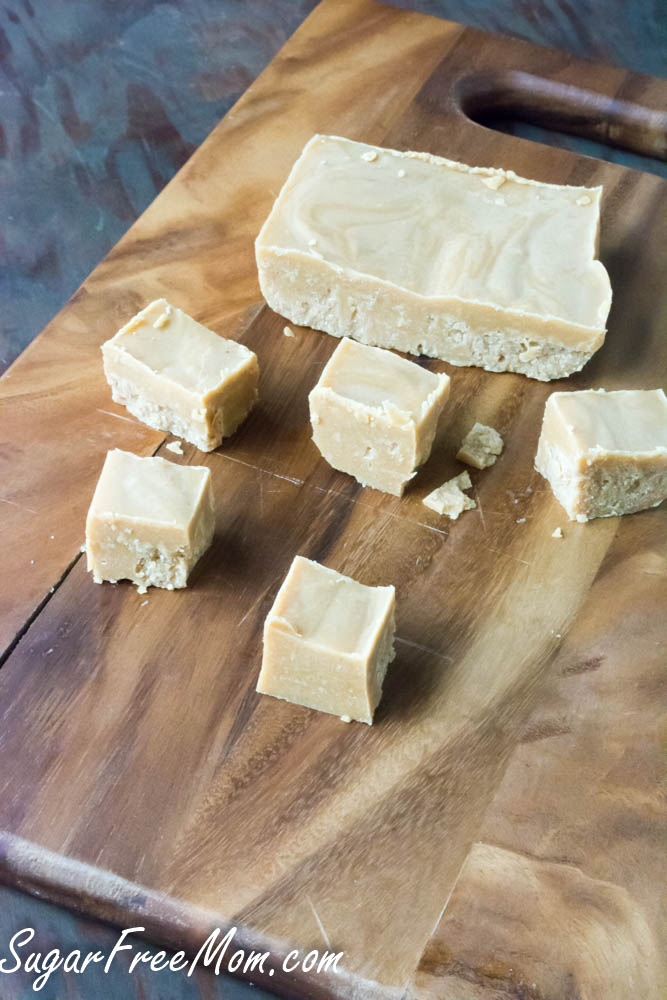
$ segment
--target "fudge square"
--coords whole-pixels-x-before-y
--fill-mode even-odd
[[[153,302],[140,312],[102,346],[104,369],[114,401],[121,403],[137,418],[152,427],[178,435],[206,452],[217,448],[224,437],[231,435],[245,418],[256,401],[259,369],[256,355],[243,345],[221,337],[162,299]]]
[[[86,528],[87,565],[96,583],[129,579],[143,592],[150,586],[172,589],[185,587],[190,571],[212,541],[215,521],[210,469],[203,467],[178,465],[156,457],[140,457],[118,449],[108,452],[87,517]]]
[[[383,680],[389,663],[394,659],[395,591],[393,586],[379,587],[366,586],[306,558],[296,556],[265,621],[262,665],[256,691],[338,716],[345,721],[355,720],[372,725],[374,711],[381,698]]]
[[[667,401],[663,390],[633,390],[607,391],[600,389],[553,393],[547,400],[535,463],[536,468],[549,482],[556,497],[565,509],[570,519],[584,522],[592,518],[632,513],[660,504],[667,496]]]
[[[313,440],[323,456],[332,467],[352,475],[362,484],[399,496],[403,493],[405,486],[430,454],[439,416],[449,395],[450,379],[446,374],[435,374],[386,350],[366,346],[345,337],[335,350],[309,397]]]

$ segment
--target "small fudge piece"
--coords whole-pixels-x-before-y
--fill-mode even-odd
[[[492,371],[516,371],[541,380],[560,378],[580,369],[603,343],[611,298],[610,280],[603,264],[596,258],[602,189],[548,184],[520,177],[510,170],[476,167],[424,153],[376,147],[334,136],[316,135],[308,141],[287,178],[255,243],[260,287],[269,306],[289,321],[377,346],[436,357],[456,365],[478,365]]]
[[[259,369],[256,355],[242,344],[219,336],[161,298],[153,302],[140,312],[113,337],[102,345],[104,368],[114,401],[124,404],[131,413],[149,426],[170,432],[189,441],[205,452],[217,448],[224,437],[231,435],[245,418],[256,401]]]
[[[476,423],[466,435],[457,453],[457,459],[478,469],[483,469],[494,464],[498,455],[503,451],[503,440],[500,434],[494,429],[480,423]]]
[[[450,381],[447,375],[433,373],[388,351],[362,345],[346,338],[337,347],[309,396],[313,440],[328,463],[335,468],[352,475],[362,484],[399,496],[418,468],[429,456],[440,414],[449,395]]]
[[[584,522],[592,518],[632,513],[660,504],[667,496],[667,399],[663,390],[631,390],[607,391],[601,389],[552,393],[547,400],[535,463],[536,470],[548,480],[555,495],[570,519]]]
[[[366,586],[308,559],[296,556],[265,621],[262,665],[256,691],[318,710],[370,724],[380,699],[387,666],[394,659],[395,591],[393,586],[381,587]]]
[[[462,491],[471,488],[472,484],[468,473],[464,472],[451,479],[429,494],[422,500],[423,504],[441,515],[445,515],[455,521],[463,511],[476,508],[476,503]]]
[[[86,525],[86,548],[88,569],[96,583],[129,579],[143,592],[150,586],[172,589],[186,587],[188,574],[211,543],[215,522],[210,469],[203,467],[178,465],[156,457],[139,457],[124,451],[116,449],[108,452],[88,513]]]

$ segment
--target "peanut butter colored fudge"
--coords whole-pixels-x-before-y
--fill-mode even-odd
[[[476,502],[468,497],[463,491],[471,488],[472,484],[468,473],[464,472],[449,480],[426,496],[423,500],[423,504],[441,515],[446,515],[451,519],[456,520],[463,511],[476,508]]]
[[[308,559],[296,556],[265,621],[262,665],[256,691],[338,716],[346,721],[355,720],[372,725],[374,712],[381,698],[382,687],[388,664],[394,659],[395,591],[393,586],[377,587],[366,586]]]
[[[156,457],[140,457],[117,449],[108,452],[87,517],[86,528],[87,565],[96,583],[129,579],[143,592],[150,586],[172,589],[185,587],[189,573],[212,542],[215,522],[210,470],[204,467],[178,465]]]
[[[400,496],[406,485],[430,454],[438,420],[449,394],[450,380],[446,374],[435,374],[386,350],[361,345],[346,338],[337,347],[309,396],[313,440],[331,467],[352,475],[362,484]]]
[[[124,404],[131,413],[149,426],[170,432],[189,441],[202,450],[209,451],[219,446],[223,438],[232,434],[248,414],[256,400],[259,372],[257,356],[245,346],[219,336],[161,298],[153,302],[139,313],[102,347],[105,375],[111,387],[114,401]]]
[[[483,469],[493,465],[503,449],[503,441],[501,436],[495,429],[480,423],[475,423],[471,429],[466,435],[457,453],[457,459],[478,469]]]
[[[549,482],[556,497],[572,520],[583,522],[593,518],[632,513],[660,504],[667,496],[667,401],[663,390],[624,390],[607,392],[601,389],[553,393],[547,400],[535,463],[536,468]]]
[[[293,322],[382,347],[440,358],[456,365],[477,365],[492,371],[515,371],[543,381],[562,377],[580,369],[603,342],[611,298],[610,278],[596,255],[602,189],[547,184],[519,177],[510,170],[472,167],[425,153],[399,152],[327,135],[315,135],[306,145],[288,177],[255,243],[261,290],[270,307]]]

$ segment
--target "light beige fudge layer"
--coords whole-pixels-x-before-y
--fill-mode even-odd
[[[210,469],[203,467],[178,465],[156,457],[141,457],[116,449],[108,452],[87,516],[86,527],[87,566],[96,583],[129,579],[143,592],[150,586],[172,589],[185,587],[189,573],[212,542],[215,521]]]
[[[476,502],[467,496],[463,491],[471,488],[472,484],[468,473],[464,472],[449,480],[426,496],[422,501],[424,505],[441,515],[445,515],[455,521],[463,511],[477,508]]]
[[[259,369],[256,355],[242,344],[221,337],[162,299],[153,302],[140,312],[102,347],[105,375],[111,387],[114,401],[121,403],[141,421],[157,429],[168,431],[191,442],[205,452],[219,447],[223,438],[232,434],[249,413],[257,398]]]
[[[667,496],[667,401],[663,390],[624,390],[607,392],[601,389],[553,393],[547,400],[535,463],[536,468],[549,482],[556,497],[572,520],[583,522],[593,518],[632,513],[660,504]]]
[[[309,396],[313,440],[328,463],[335,468],[354,476],[361,484],[401,496],[406,485],[430,454],[439,417],[449,395],[450,379],[446,374],[435,374],[388,351],[363,345],[346,338],[338,345]]]
[[[293,322],[370,344],[440,358],[456,365],[477,365],[492,371],[516,371],[541,380],[560,378],[580,369],[603,343],[612,294],[607,271],[596,257],[602,189],[544,184],[501,169],[478,168],[427,154],[384,149],[332,136],[314,135],[294,165],[255,243],[261,290],[270,307]]]
[[[382,686],[388,665],[394,659],[395,591],[393,586],[377,587],[366,586],[308,559],[296,556],[265,621],[262,665],[256,691],[338,716],[346,721],[355,720],[371,724],[382,693]]]

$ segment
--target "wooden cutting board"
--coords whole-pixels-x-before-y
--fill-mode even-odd
[[[667,183],[655,177],[490,131],[465,116],[489,106],[647,150],[664,148],[665,83],[364,0],[324,1],[147,211],[0,383],[4,667],[0,672],[0,870],[5,881],[193,952],[213,927],[238,926],[237,942],[272,949],[274,972],[258,980],[290,997],[376,997],[658,999],[666,982],[659,892],[664,878],[658,725],[664,672],[665,520],[662,510],[571,525],[532,465],[546,396],[557,387],[657,388],[665,376],[665,229]],[[369,490],[327,467],[310,440],[306,397],[337,341],[304,328],[287,340],[283,320],[261,304],[252,243],[295,157],[315,130],[507,168],[543,181],[605,185],[600,255],[610,272],[615,295],[606,344],[580,376],[548,386],[520,377],[425,362],[452,375],[452,398],[431,459],[403,500]],[[111,402],[98,347],[137,309],[160,294],[258,353],[263,372],[260,404],[239,433],[208,457],[189,446],[169,460],[210,466],[218,505],[217,537],[185,592],[138,594],[130,584],[94,586],[80,552],[86,510],[107,448],[164,454],[164,438]],[[368,584],[397,584],[398,649],[375,725],[370,729],[256,695],[263,619],[295,553],[315,558]],[[462,433],[475,418],[499,428],[507,445],[495,467],[473,476],[478,509],[451,523],[423,507],[422,496],[458,469],[453,457]],[[285,951],[331,948],[344,953],[339,975],[280,971]]]

